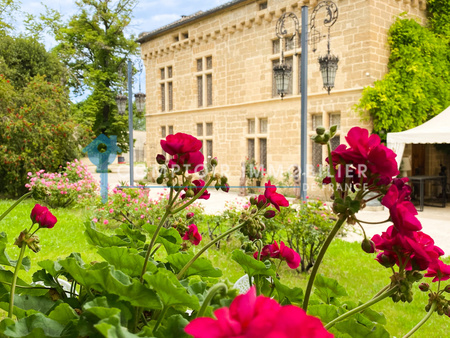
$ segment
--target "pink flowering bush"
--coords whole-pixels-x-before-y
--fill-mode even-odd
[[[59,207],[67,207],[71,205],[75,205],[79,206],[88,204],[94,201],[99,189],[97,182],[89,171],[86,165],[76,159],[72,162],[67,162],[66,167],[60,166],[60,172],[48,173],[43,170],[38,171],[34,173],[28,172],[29,183],[25,185],[32,192],[35,199],[44,203],[54,208]]]

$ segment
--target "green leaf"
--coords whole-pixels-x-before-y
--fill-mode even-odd
[[[120,325],[119,314],[114,315],[100,321],[99,323],[94,325],[94,326],[104,337],[109,338],[135,338],[140,337],[134,334],[129,332],[128,329]]]
[[[73,258],[68,258],[60,260],[60,264],[70,273],[77,282],[87,288],[91,288],[101,292],[105,292],[117,295],[121,300],[128,301],[133,305],[145,308],[160,309],[162,305],[154,292],[147,288],[137,280],[132,280],[122,272],[115,270],[113,266],[109,265],[105,262],[96,264],[87,268],[81,267],[77,261]]]
[[[211,262],[207,259],[203,257],[200,257],[188,268],[184,276],[185,277],[194,275],[198,275],[204,277],[222,277],[222,272],[218,268],[214,268]],[[195,256],[191,254],[179,252],[179,253],[174,254],[167,256],[167,259],[177,273]]]
[[[2,232],[0,232],[0,265],[15,267],[16,267],[17,263],[17,260],[12,260],[6,252],[6,247],[8,244],[7,237],[6,233]],[[30,269],[31,263],[30,259],[28,256],[24,257],[21,264],[20,269],[27,271]]]
[[[171,316],[166,320],[165,325],[157,329],[156,336],[159,338],[186,338],[190,336],[184,331],[185,326],[190,322],[180,314],[176,314]]]
[[[48,291],[48,289],[42,289],[42,286],[38,286],[34,287],[31,285],[25,282],[21,279],[17,278],[16,294],[26,294],[36,296],[40,296],[46,294]],[[13,272],[5,270],[0,269],[0,281],[6,282],[7,283],[12,284],[13,276]],[[22,288],[19,286],[23,286],[27,288]]]
[[[48,318],[52,319],[65,326],[70,322],[73,320],[77,320],[79,318],[78,314],[74,311],[70,305],[66,303],[62,303],[57,306],[49,313]]]
[[[140,277],[145,260],[143,256],[139,255],[138,251],[135,249],[120,247],[108,247],[106,248],[99,248],[98,253],[109,263],[119,270],[131,277]],[[156,265],[150,261],[147,265],[147,271],[154,273],[157,269]]]
[[[240,250],[234,250],[232,254],[232,259],[238,263],[244,270],[246,274],[252,277],[256,275],[263,275],[275,277],[275,271],[271,268],[271,264],[265,264],[264,262],[256,260],[253,256],[246,255],[245,253]]]
[[[100,319],[104,319],[108,317],[117,313],[116,311],[111,312],[107,316],[106,313],[98,309],[102,309],[100,308],[119,310],[120,312],[121,323],[124,325],[132,318],[132,309],[130,305],[126,302],[120,301],[119,296],[109,294],[103,297],[98,297],[89,302],[84,304],[83,308],[86,312],[90,312]]]
[[[278,297],[278,301],[281,305],[281,303],[286,304],[284,301],[285,299],[289,300],[287,304],[297,303],[295,304],[301,304],[303,301],[303,290],[300,288],[295,287],[291,288],[288,286],[281,283],[278,279],[274,278],[273,280],[275,284],[275,288],[277,289]]]
[[[56,261],[48,260],[49,259],[42,261],[41,261],[37,263],[38,265],[44,269],[54,277],[57,277],[62,268],[60,264]]]
[[[186,306],[194,310],[198,310],[200,306],[198,298],[189,294],[185,288],[180,283],[175,275],[171,272],[165,269],[159,269],[158,273],[150,275],[147,272],[144,276],[144,280],[156,291],[165,307],[178,306],[176,305]]]
[[[131,229],[129,225],[127,224],[123,224],[119,227],[121,228],[116,229],[116,234],[122,237],[127,237],[136,249],[137,248],[143,248],[145,244],[146,240],[146,235],[142,233],[143,232],[139,229]]]
[[[47,314],[60,302],[55,302],[46,296],[41,296],[19,295],[15,295],[14,302],[14,307],[27,311],[32,310],[43,313],[43,314]]]
[[[316,317],[320,318],[322,322],[327,323],[333,320],[338,317],[338,313],[336,307],[332,305],[322,304],[318,305],[312,305],[308,307],[308,314]]]
[[[321,274],[316,276],[314,283],[316,288],[314,292],[324,303],[329,304],[331,303],[333,299],[344,296],[348,295],[346,291],[336,280],[331,278],[325,277]]]
[[[11,338],[20,337],[40,338],[55,337],[62,337],[61,333],[64,331],[64,326],[55,320],[46,317],[41,313],[37,313],[25,318],[19,319],[14,325],[10,326],[5,330],[4,334]]]
[[[101,247],[125,246],[126,247],[130,246],[130,242],[122,239],[115,235],[108,236],[96,230],[95,226],[91,222],[86,222],[85,225],[86,229],[85,234],[89,243],[96,246]]]
[[[363,310],[362,314],[370,320],[375,323],[378,323],[384,325],[387,323],[386,318],[384,314],[380,312],[378,312],[370,308],[365,308],[367,309]]]
[[[165,229],[167,228],[162,227],[159,232],[158,236],[155,243],[161,243],[166,250],[168,254],[172,254],[178,252],[180,249],[182,241],[181,237],[177,230],[173,228]],[[150,224],[146,224],[142,227],[147,231],[148,231],[150,236],[154,236],[152,235],[156,232],[157,225]]]
[[[371,329],[358,322],[356,318],[351,318],[346,320],[336,323],[335,328],[340,331],[347,334],[354,338],[389,338],[390,335],[383,326],[379,325],[380,324],[374,325]]]

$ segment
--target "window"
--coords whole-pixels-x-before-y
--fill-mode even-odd
[[[259,10],[263,10],[267,8],[267,1],[259,3]]]
[[[330,126],[337,125],[337,129],[339,132],[341,128],[340,123],[340,114],[336,113],[331,113],[329,118],[330,122],[329,124]],[[335,136],[330,140],[330,144],[332,151],[336,149],[340,144],[340,134],[338,131]]]
[[[183,34],[182,32],[182,38],[184,39],[188,39],[189,37],[189,36],[188,32],[184,32]]]
[[[166,126],[162,126],[161,129],[161,138],[165,138],[167,136],[166,131]]]
[[[257,163],[259,167],[267,169],[267,142],[268,122],[268,118],[257,118],[255,119],[247,119],[247,154],[249,161],[253,160]]]
[[[160,69],[160,73],[161,107],[161,111],[169,111],[173,110],[173,84],[172,80],[173,74],[173,66],[168,66]]]
[[[173,135],[174,131],[173,126],[168,126],[168,133],[169,135]]]
[[[272,61],[272,74],[273,72],[273,67],[274,67],[280,64],[281,50],[284,54],[284,63],[291,67],[292,71],[292,75],[289,81],[289,85],[287,95],[300,94],[300,88],[301,84],[300,80],[301,72],[301,54],[299,48],[301,47],[300,38],[297,34],[294,36],[288,36],[282,39],[276,39],[271,41],[272,45],[272,55],[270,58]],[[275,78],[273,73],[272,97],[277,97],[278,95],[276,87]]]
[[[200,151],[204,154],[205,160],[208,161],[212,158],[213,158],[213,123],[211,122],[202,122],[196,124],[197,134],[198,139],[202,142],[202,147]],[[206,144],[206,148],[205,150],[205,146]]]
[[[213,66],[213,61],[212,56],[206,56],[208,57],[203,57],[196,60],[196,64],[197,74],[196,73],[197,83],[198,107],[211,106],[213,105],[213,76],[212,72]]]
[[[312,142],[312,159],[313,171],[314,173],[318,173],[323,163],[322,161],[323,159],[323,145]],[[322,115],[313,115],[312,118],[312,131],[315,132],[316,128],[323,125],[322,119]]]

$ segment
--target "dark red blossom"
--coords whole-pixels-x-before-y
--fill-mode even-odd
[[[272,299],[264,296],[256,296],[256,290],[254,286],[245,294],[237,296],[233,301],[229,308],[220,308],[214,312],[216,319],[205,317],[197,318],[192,321],[186,326],[184,331],[196,338],[222,338],[229,337],[266,338],[281,338],[286,337],[308,338],[312,337],[319,338],[330,338],[334,336],[326,330],[321,322],[318,318],[308,315],[300,308],[292,305],[282,306]]]
[[[272,185],[271,184],[270,179],[265,185],[265,191],[264,195],[267,200],[279,211],[280,211],[280,206],[286,207],[289,206],[289,203],[285,197],[281,194],[276,192],[276,186]]]
[[[195,151],[197,152],[192,152],[179,155],[174,155],[173,158],[169,160],[168,167],[175,169],[187,169],[189,173],[195,173],[200,171],[204,169],[204,155],[199,151]]]
[[[194,224],[190,224],[192,225],[189,225],[188,229],[182,238],[184,240],[188,240],[194,245],[198,245],[202,239],[202,237],[198,230],[197,226]]]
[[[276,241],[274,243],[269,245],[264,246],[261,252],[260,257],[261,260],[268,257],[282,260],[287,262],[288,266],[292,269],[296,269],[300,265],[301,259],[300,255],[294,250],[286,246],[282,240],[280,243],[280,247]],[[258,252],[254,252],[254,258],[257,260]]]
[[[193,136],[188,134],[182,133],[177,133],[166,136],[166,140],[161,140],[160,142],[162,149],[171,155],[178,155],[193,152],[199,151],[202,147],[202,142]]]
[[[437,259],[432,262],[429,267],[426,274],[423,276],[428,277],[435,277],[432,281],[432,282],[443,281],[450,279],[450,265],[444,264],[441,260]]]
[[[30,217],[33,223],[33,224],[38,223],[39,227],[42,228],[53,228],[54,226],[57,222],[57,218],[51,213],[47,207],[36,204],[32,210],[31,213]]]

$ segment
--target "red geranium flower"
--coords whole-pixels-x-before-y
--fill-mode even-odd
[[[176,155],[199,151],[202,147],[202,142],[196,138],[191,135],[183,133],[177,133],[172,135],[168,135],[165,140],[161,140],[160,142],[162,149],[171,155]]]
[[[276,186],[272,185],[271,184],[270,179],[265,185],[265,191],[264,195],[269,202],[279,211],[280,211],[280,206],[286,207],[289,206],[289,203],[283,195],[276,192]]]
[[[202,237],[198,230],[197,226],[194,224],[190,224],[192,225],[189,225],[188,229],[182,238],[184,240],[188,240],[194,245],[198,245],[202,239]]]
[[[177,169],[178,168],[186,168],[189,173],[195,173],[200,171],[204,169],[204,155],[199,151],[194,152],[190,152],[185,154],[180,155],[176,155],[171,159],[169,160],[168,167]]]
[[[205,186],[205,182],[202,180],[195,180],[191,183],[195,186],[192,189],[194,193],[194,196],[199,193],[204,186]],[[209,190],[205,190],[201,196],[197,199],[203,199],[208,200],[210,197],[210,193],[207,191]],[[186,198],[186,194],[182,194],[181,197],[182,199]],[[187,188],[184,189],[187,190]]]
[[[36,204],[32,210],[31,213],[30,217],[33,222],[33,224],[38,223],[40,228],[53,228],[54,226],[57,222],[57,218],[51,213],[47,207]]]
[[[256,296],[256,290],[254,286],[245,294],[237,296],[230,305],[230,308],[220,308],[213,313],[217,319],[206,317],[196,318],[185,327],[185,332],[197,338],[214,338],[235,337],[262,338],[289,337],[308,338],[313,337],[318,338],[333,337],[333,335],[326,330],[321,322],[318,318],[308,315],[300,308],[292,305],[282,306],[272,299],[264,296]]]
[[[426,274],[423,276],[428,277],[435,277],[432,281],[432,282],[443,281],[450,279],[450,265],[448,265],[444,263],[440,260],[434,260],[430,265],[428,269]]]
[[[287,262],[288,266],[292,269],[296,269],[300,265],[301,259],[300,255],[294,250],[286,246],[282,240],[279,247],[278,244],[275,240],[273,244],[264,246],[261,252],[260,257],[261,260],[269,256],[273,258],[279,259]],[[257,260],[258,252],[254,252],[254,258]]]

